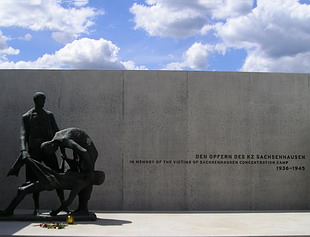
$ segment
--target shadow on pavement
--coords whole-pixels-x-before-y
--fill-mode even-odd
[[[0,236],[11,236],[15,234],[33,223],[29,222],[10,222],[4,221],[6,222],[0,222]]]
[[[97,218],[97,220],[95,221],[84,221],[74,222],[77,224],[90,224],[94,225],[109,226],[120,226],[126,224],[130,224],[133,222],[125,220],[109,219]]]

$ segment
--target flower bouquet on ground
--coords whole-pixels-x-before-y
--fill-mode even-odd
[[[63,229],[68,225],[64,223],[48,222],[50,223],[42,223],[41,222],[40,227],[50,229]]]

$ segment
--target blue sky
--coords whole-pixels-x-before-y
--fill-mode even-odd
[[[310,0],[180,0],[39,0],[0,0],[0,68],[94,69],[147,70],[183,70],[291,72],[310,73]]]

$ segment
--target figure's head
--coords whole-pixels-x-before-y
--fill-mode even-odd
[[[101,171],[94,171],[93,181],[92,184],[95,185],[100,185],[104,183],[105,179],[105,173]]]
[[[35,105],[37,108],[41,108],[41,110],[44,106],[46,98],[45,94],[41,92],[36,92],[33,97],[33,98]]]
[[[58,146],[57,142],[52,140],[53,141],[48,141],[41,144],[41,149],[44,153],[49,155],[53,154],[57,151],[58,147]]]

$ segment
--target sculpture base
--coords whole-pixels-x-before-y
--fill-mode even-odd
[[[51,216],[50,217],[49,212],[44,212],[37,216],[34,216],[30,214],[16,214],[11,216],[5,217],[1,217],[0,215],[0,221],[26,221],[41,222],[60,221],[66,222],[66,221],[68,214],[64,212],[59,213],[57,216]],[[91,212],[88,213],[90,214],[86,215],[70,214],[74,217],[74,221],[96,221],[97,217],[95,213]]]

